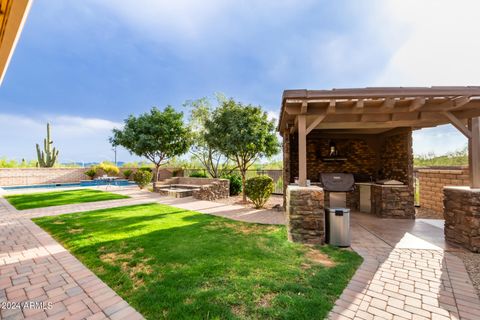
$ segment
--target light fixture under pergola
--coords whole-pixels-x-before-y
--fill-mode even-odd
[[[469,161],[471,176],[471,187],[480,189],[480,87],[427,87],[423,88],[393,87],[391,88],[372,88],[317,90],[288,90],[284,91],[278,129],[282,134],[291,134],[298,131],[299,147],[299,183],[304,185],[306,178],[306,137],[313,129],[321,129],[343,133],[381,133],[395,128],[408,127],[414,129],[418,129],[446,124],[451,124],[467,137],[469,142]]]

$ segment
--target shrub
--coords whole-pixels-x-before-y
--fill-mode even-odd
[[[111,163],[105,162],[103,162],[98,165],[98,169],[100,169],[110,176],[118,175],[120,171],[118,167],[115,165]]]
[[[200,171],[197,171],[190,173],[189,177],[203,178],[207,178],[207,176],[205,172]]]
[[[246,180],[245,193],[248,198],[252,201],[257,209],[262,208],[269,198],[274,190],[274,186],[273,179],[267,176],[260,176],[254,177]]]
[[[133,178],[135,182],[139,187],[141,189],[142,189],[150,183],[152,179],[152,175],[153,176],[151,172],[146,170],[139,170],[134,173]]]
[[[131,169],[128,169],[123,171],[123,176],[124,174],[125,179],[129,180],[129,179],[133,172]]]
[[[151,167],[142,167],[137,170],[142,171],[144,171],[152,173],[152,171],[153,171]]]
[[[230,196],[235,196],[241,193],[242,189],[242,182],[241,177],[237,174],[227,174],[229,175],[224,175],[223,178],[228,179],[230,182],[230,187],[229,185],[230,192]]]
[[[83,173],[87,176],[88,176],[92,181],[95,176],[97,172],[97,168],[98,167],[94,166],[92,167]]]

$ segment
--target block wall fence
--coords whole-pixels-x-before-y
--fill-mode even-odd
[[[433,211],[439,214],[439,218],[443,218],[443,211],[444,199],[443,186],[468,186],[470,183],[469,172],[468,167],[462,167],[440,167],[418,168],[414,170],[416,176],[419,181],[419,195],[420,207],[426,209]]]
[[[87,168],[0,168],[0,186],[35,185],[41,184],[64,183],[73,183],[90,179],[83,173],[89,169]],[[164,179],[172,177],[172,171],[175,169],[165,168],[160,171],[160,179]],[[138,168],[119,168],[122,171],[129,169],[134,171]],[[124,177],[121,173],[119,176]]]

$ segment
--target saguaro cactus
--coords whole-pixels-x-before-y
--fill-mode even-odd
[[[51,124],[47,123],[47,136],[44,140],[44,151],[40,150],[39,144],[36,144],[38,163],[41,167],[53,167],[58,157],[59,152],[54,146],[52,150],[52,146],[53,142],[54,141],[50,140],[50,125]]]

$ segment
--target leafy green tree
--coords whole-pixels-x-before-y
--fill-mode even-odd
[[[122,146],[127,149],[130,153],[146,158],[154,164],[155,168],[154,182],[158,182],[159,170],[160,166],[166,163],[173,157],[181,155],[187,152],[191,144],[191,138],[189,130],[183,122],[183,113],[175,111],[173,107],[168,106],[162,111],[154,107],[149,112],[141,114],[137,117],[131,115],[124,121],[124,129],[113,129],[113,136],[109,139],[113,146]]]
[[[190,108],[190,115],[189,124],[192,131],[193,139],[193,143],[190,152],[195,160],[197,160],[206,171],[211,178],[218,178],[222,175],[227,173],[225,171],[229,166],[231,170],[236,169],[228,165],[230,160],[220,151],[206,141],[206,130],[205,123],[212,118],[213,112],[217,107],[212,105],[211,101],[206,97],[199,99],[184,102],[184,107]],[[225,96],[221,94],[216,94],[216,100],[219,106],[226,100]]]
[[[222,153],[236,163],[241,174],[242,180],[243,200],[246,201],[245,187],[246,173],[249,167],[257,160],[263,157],[271,157],[279,152],[279,144],[275,129],[275,125],[274,120],[268,120],[267,113],[263,111],[260,106],[244,105],[233,100],[229,99],[213,112],[212,118],[206,121],[205,125],[206,131],[205,138],[208,144]]]

